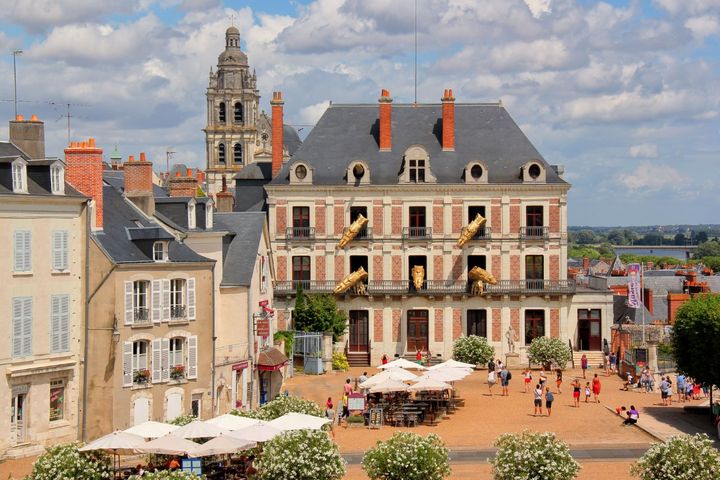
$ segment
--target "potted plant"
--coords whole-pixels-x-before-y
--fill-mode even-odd
[[[318,351],[311,354],[305,358],[304,365],[304,372],[307,374],[321,375],[320,374],[324,373],[322,355],[322,351]]]
[[[144,384],[148,383],[150,376],[150,371],[147,369],[140,369],[135,371],[134,376],[134,383],[140,384]]]
[[[176,365],[171,368],[170,374],[170,378],[177,381],[181,380],[186,377],[185,376],[185,366],[183,365]]]

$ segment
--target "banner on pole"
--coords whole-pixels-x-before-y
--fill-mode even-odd
[[[637,309],[640,308],[641,300],[641,268],[640,264],[635,263],[627,265],[628,287],[628,307]]]

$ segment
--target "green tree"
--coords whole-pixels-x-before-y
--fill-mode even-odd
[[[674,238],[674,245],[683,246],[687,244],[687,237],[682,233],[677,233]]]
[[[713,271],[718,272],[720,271],[720,256],[710,256],[702,258],[702,263],[707,267],[712,269]]]
[[[672,437],[665,442],[653,444],[631,469],[631,473],[643,480],[717,480],[720,469],[720,452],[714,448],[712,440],[705,434],[698,434],[693,436],[685,435]]]
[[[664,241],[664,236],[660,233],[654,232],[650,232],[645,235],[640,239],[635,242],[635,244],[644,245],[662,245]]]
[[[597,249],[589,246],[582,246],[574,245],[569,248],[568,253],[568,257],[571,258],[580,259],[586,257],[592,260],[596,260],[600,258],[600,254]]]
[[[417,434],[406,432],[396,432],[388,441],[378,441],[376,445],[365,453],[362,460],[362,467],[372,480],[441,480],[450,475],[449,452],[438,435],[430,434],[425,437]]]
[[[461,336],[453,343],[453,358],[458,361],[477,365],[481,365],[487,363],[490,359],[494,357],[494,347],[489,344],[486,338],[474,335],[468,336]]]
[[[701,231],[697,232],[695,237],[695,241],[698,245],[708,241],[708,233],[705,231]]]
[[[708,241],[703,243],[698,246],[695,252],[695,258],[702,258],[710,256],[720,256],[720,243],[716,240]]]
[[[112,475],[110,457],[101,452],[79,452],[78,448],[82,446],[81,442],[56,445],[46,448],[45,452],[34,462],[31,474],[26,478],[30,480],[82,479],[89,480],[109,479]]]
[[[345,461],[339,452],[338,446],[330,438],[326,432],[317,430],[298,430],[285,432],[273,438],[264,445],[263,452],[257,463],[260,480],[340,480],[345,474]]]
[[[711,384],[720,385],[720,296],[714,295],[700,295],[691,299],[680,307],[677,312],[672,337],[672,344],[678,369],[697,380]]]
[[[572,457],[568,445],[557,439],[554,433],[548,432],[533,432],[525,430],[521,433],[507,433],[500,436],[494,443],[498,449],[494,458],[489,460],[493,468],[493,479],[498,480],[516,480],[520,479],[547,480],[571,480],[576,478],[581,467]]]
[[[604,242],[598,247],[598,251],[601,257],[614,257],[615,253],[613,248],[611,244],[606,242]]]
[[[607,239],[608,237],[608,242],[614,245],[624,245],[627,240],[625,234],[622,230],[614,229],[616,230],[611,230],[608,234]]]
[[[347,331],[347,320],[345,314],[338,310],[336,302],[334,297],[330,295],[304,295],[299,287],[298,289],[293,316],[294,325],[297,330],[313,332],[331,332],[333,336],[333,340],[336,341]]]
[[[529,360],[533,363],[541,365],[556,364],[559,368],[564,369],[567,363],[570,361],[572,354],[568,345],[558,338],[544,337],[535,337],[532,341],[527,350]]]
[[[580,230],[575,236],[575,241],[579,244],[587,245],[588,244],[592,244],[596,242],[596,237],[594,233],[590,230]]]

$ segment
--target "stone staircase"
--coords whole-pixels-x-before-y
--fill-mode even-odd
[[[350,367],[361,367],[370,366],[370,352],[348,352],[347,357],[348,363]]]
[[[604,355],[602,351],[573,351],[573,357],[575,368],[581,368],[581,358],[584,353],[587,357],[588,361],[588,365],[590,369],[602,369],[604,364]]]

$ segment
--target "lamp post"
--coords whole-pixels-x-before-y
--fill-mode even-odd
[[[12,52],[13,60],[13,64],[14,86],[14,103],[15,117],[17,118],[18,113],[17,110],[17,87],[16,64],[16,60],[17,56],[23,54],[23,50],[17,49]]]

